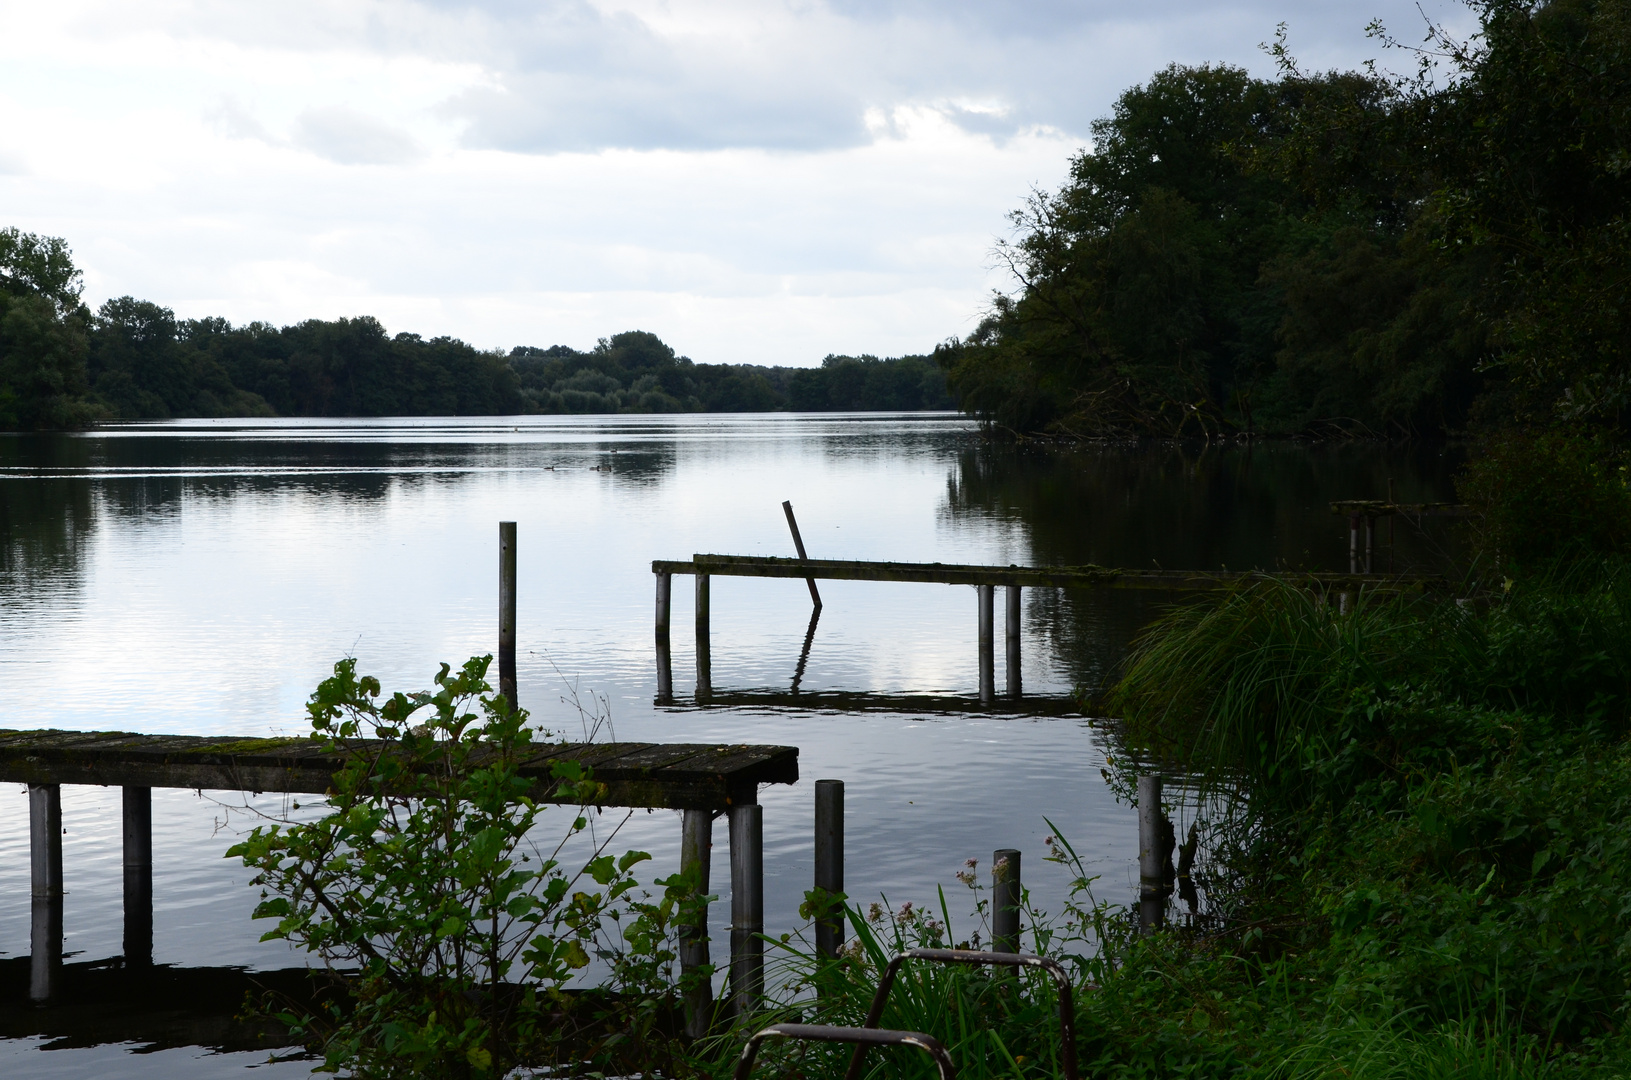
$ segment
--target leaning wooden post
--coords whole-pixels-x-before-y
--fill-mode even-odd
[[[732,924],[731,928],[730,991],[734,1014],[739,1017],[747,1016],[757,1008],[763,993],[764,977],[763,942],[761,938],[764,928],[762,822],[762,808],[756,804],[732,806],[728,812],[730,843]]]
[[[516,678],[516,590],[517,570],[516,547],[516,522],[501,522],[499,524],[500,549],[499,644],[499,690],[512,708],[518,706]]]
[[[706,1035],[712,1024],[713,1002],[711,976],[702,972],[710,963],[706,898],[694,916],[696,921],[680,927],[679,956],[683,986],[683,1029],[689,1038],[698,1039]],[[709,895],[713,811],[688,809],[683,812],[681,856],[681,872],[692,879],[696,896],[705,898]]]
[[[150,787],[126,786],[122,788],[123,817],[124,955],[126,966],[146,966],[152,963],[153,933],[152,860],[152,807]]]
[[[1006,696],[1016,699],[1022,697],[1021,678],[1021,625],[1022,607],[1021,600],[1022,586],[1009,584],[1006,588]]]
[[[1142,775],[1137,778],[1140,892],[1140,930],[1149,933],[1160,927],[1164,920],[1163,837],[1161,802],[1162,782],[1160,776]]]
[[[1021,853],[1018,849],[998,849],[993,853],[992,952],[1015,953],[1020,952],[1020,916],[1022,896]]]
[[[655,609],[655,639],[657,670],[657,693],[659,701],[666,704],[672,701],[672,672],[670,640],[672,573],[659,571],[655,574],[656,584]]]
[[[800,560],[807,560],[807,556],[796,521],[790,501],[784,501],[782,505],[787,519],[798,556]],[[814,577],[806,578],[813,605],[818,609],[822,607],[822,603]]]
[[[994,700],[994,585],[978,585],[978,597],[979,696],[982,703],[989,703]]]
[[[831,897],[844,892],[844,782],[836,779],[823,779],[815,781],[814,885]],[[817,920],[815,926],[815,947],[818,958],[836,959],[844,937],[844,920],[841,909],[831,917]]]
[[[699,571],[695,575],[696,682],[696,693],[699,697],[711,695],[710,610],[710,575]]]
[[[31,949],[29,1001],[36,1004],[46,1003],[56,995],[60,985],[63,930],[63,890],[62,827],[60,784],[29,785],[31,876]]]

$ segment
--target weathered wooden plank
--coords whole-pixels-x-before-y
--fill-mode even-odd
[[[1446,517],[1463,517],[1471,514],[1470,508],[1463,504],[1439,502],[1415,503],[1396,503],[1385,500],[1340,500],[1329,503],[1332,514],[1341,515],[1359,514],[1364,516],[1379,517],[1398,515],[1413,517],[1441,516]]]
[[[248,739],[225,737],[142,735],[132,733],[0,730],[0,782],[196,788],[324,794],[347,757],[307,738]],[[534,797],[550,800],[559,788],[550,775],[551,764],[564,758],[588,765],[607,789],[601,805],[724,810],[745,789],[764,783],[797,782],[797,747],[630,743],[587,744],[543,744],[521,765],[521,774],[535,780]],[[360,740],[352,744],[354,753],[378,753],[387,743]]]
[[[1171,591],[1207,591],[1236,588],[1259,581],[1278,580],[1330,590],[1420,591],[1448,586],[1441,577],[1418,575],[1375,576],[1350,573],[1143,570],[1093,566],[1004,567],[960,564],[798,559],[774,557],[697,554],[689,561],[653,561],[653,571],[658,573],[780,578],[816,578],[832,580],[884,581],[974,585],[1125,589]]]

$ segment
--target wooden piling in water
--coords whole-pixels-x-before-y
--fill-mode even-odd
[[[814,886],[830,895],[844,893],[844,782],[836,779],[823,779],[815,781]],[[839,913],[829,918],[817,920],[815,927],[815,945],[817,956],[828,960],[836,958],[844,938],[843,915]]]
[[[1020,915],[1022,895],[1021,852],[1016,849],[997,849],[993,854],[992,939],[991,952],[1014,953],[1020,952]]]
[[[126,966],[146,966],[152,964],[153,928],[152,857],[152,811],[151,788],[144,786],[123,786],[122,791],[123,820],[124,954]]]
[[[1162,782],[1160,776],[1142,775],[1137,778],[1137,803],[1139,842],[1140,906],[1140,929],[1147,933],[1159,928],[1164,920],[1165,895],[1163,867],[1163,853],[1165,834],[1161,804]]]
[[[699,697],[711,695],[710,608],[710,574],[696,573],[695,578],[696,681],[696,693]]]
[[[655,639],[657,670],[657,696],[662,703],[671,702],[673,696],[670,630],[671,618],[672,574],[667,572],[658,572],[654,574],[656,581],[655,610]]]
[[[689,809],[682,812],[681,873],[693,877],[697,896],[709,896],[713,812],[709,810]],[[705,1036],[711,1025],[713,1010],[712,984],[708,978],[697,976],[692,984],[684,988],[682,1005],[685,1034],[694,1039]],[[682,978],[710,964],[707,918],[707,904],[704,900],[694,924],[682,926],[679,933],[679,955]]]
[[[516,592],[517,570],[516,547],[516,522],[501,522],[499,526],[500,552],[499,579],[499,690],[513,708],[519,705],[516,682]]]
[[[978,597],[978,632],[979,696],[982,703],[991,703],[994,699],[994,585],[978,585],[977,589]]]
[[[782,504],[799,559],[804,560],[808,558],[790,501],[784,501]],[[822,603],[814,577],[807,577],[806,580],[813,604],[817,609],[821,608]]]
[[[35,1004],[43,1004],[54,998],[60,986],[63,937],[63,878],[61,792],[58,784],[29,785],[31,889],[30,966],[29,1001]]]
[[[730,835],[731,887],[731,949],[729,971],[732,1008],[738,1017],[748,1015],[756,1009],[763,995],[764,979],[763,935],[764,928],[762,806],[754,805],[734,805],[727,811]]]
[[[1022,697],[1021,676],[1021,644],[1022,586],[1010,585],[1006,587],[1006,618],[1005,622],[1006,666],[1006,696],[1015,699]]]

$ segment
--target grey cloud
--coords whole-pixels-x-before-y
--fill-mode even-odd
[[[277,142],[253,114],[235,99],[226,97],[204,115],[206,120],[219,134],[229,138],[248,139],[271,143]]]
[[[362,113],[342,107],[328,107],[305,111],[296,119],[292,142],[296,145],[330,161],[345,165],[378,165],[403,163],[421,156],[421,151],[410,135]]]
[[[1117,93],[1169,63],[1232,62],[1268,73],[1272,66],[1256,47],[1287,20],[1294,50],[1309,68],[1350,67],[1377,53],[1362,27],[1375,14],[1404,30],[1421,22],[1414,0],[1378,0],[1360,9],[1349,0],[887,0],[763,0],[719,28],[720,14],[688,24],[685,0],[673,0],[660,22],[597,7],[592,0],[294,0],[271,8],[221,0],[188,0],[189,21],[177,31],[308,50],[353,49],[479,65],[485,79],[442,104],[441,114],[462,124],[466,146],[538,153],[624,148],[821,150],[865,142],[867,111],[917,105],[940,109],[964,130],[999,140],[1038,125],[1086,138],[1091,120],[1107,112]],[[407,136],[362,116],[325,113],[304,117],[296,141],[331,159],[351,163],[402,160],[416,152]],[[1458,0],[1424,0],[1434,18],[1463,10]],[[986,102],[990,109],[947,108],[946,102]]]

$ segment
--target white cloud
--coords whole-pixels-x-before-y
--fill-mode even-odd
[[[411,162],[423,154],[410,134],[364,114],[340,105],[306,110],[296,118],[292,143],[332,162],[345,165],[396,165]]]
[[[1256,46],[1285,21],[1307,67],[1351,66],[1376,53],[1361,25],[1379,12],[1406,32],[1418,19],[1412,0],[1383,0],[1361,11],[1345,0],[1155,0],[1135,8],[1108,0],[346,0],[61,0],[53,5],[0,0],[0,146],[0,223],[68,238],[85,270],[90,300],[130,293],[173,306],[180,315],[279,320],[377,313],[392,329],[462,336],[481,346],[589,342],[624,328],[650,328],[696,359],[812,363],[828,352],[915,352],[971,327],[997,278],[986,258],[1008,210],[1035,184],[1051,186],[1119,91],[1169,62],[1221,60],[1271,70]]]

